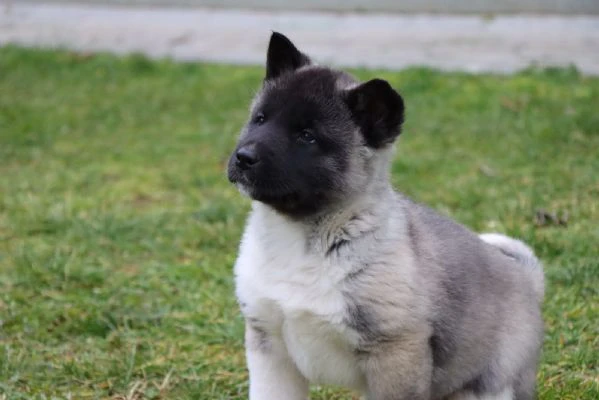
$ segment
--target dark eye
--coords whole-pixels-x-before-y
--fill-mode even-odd
[[[316,142],[316,140],[311,130],[307,129],[303,129],[300,133],[299,138],[302,142],[310,144],[312,144]]]
[[[253,122],[259,125],[263,124],[265,121],[265,116],[263,113],[259,113],[253,118]]]

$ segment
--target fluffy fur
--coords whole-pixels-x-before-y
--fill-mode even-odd
[[[542,338],[541,304],[543,292],[543,270],[531,250],[522,242],[497,234],[479,235],[392,190],[388,177],[393,143],[401,131],[405,108],[401,96],[382,79],[361,83],[342,72],[315,65],[284,36],[274,32],[268,49],[266,78],[252,105],[250,119],[229,162],[229,179],[254,200],[235,267],[237,295],[246,321],[246,344],[251,400],[307,399],[309,383],[333,384],[356,389],[370,400],[431,399],[460,400],[526,400],[534,398],[535,375]]]

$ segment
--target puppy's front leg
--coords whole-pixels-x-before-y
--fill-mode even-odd
[[[253,327],[250,323],[246,323],[246,332],[245,336],[246,354],[250,379],[250,400],[273,400],[277,399],[294,400],[307,400],[309,384],[299,371],[289,356],[281,338],[273,336],[258,328]]]
[[[416,336],[412,338],[404,338],[399,341],[381,344],[377,345],[373,350],[364,355],[364,370],[366,375],[368,392],[366,396],[368,400],[429,400],[430,396],[432,372],[432,358],[428,341]]]

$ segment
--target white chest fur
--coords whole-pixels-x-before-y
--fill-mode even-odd
[[[288,353],[301,373],[312,382],[356,387],[361,386],[362,378],[356,364],[352,350],[355,334],[344,325],[347,311],[346,304],[342,290],[343,280],[351,266],[325,257],[323,251],[313,251],[307,243],[305,232],[277,215],[256,209],[250,219],[243,239],[235,269],[237,293],[246,318],[271,335],[277,335],[283,339]]]

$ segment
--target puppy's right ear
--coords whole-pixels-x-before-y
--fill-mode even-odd
[[[273,32],[271,36],[267,53],[266,72],[265,80],[268,80],[276,78],[286,71],[293,71],[305,65],[309,65],[311,61],[305,54],[301,53],[287,37],[277,32]]]
[[[381,148],[393,142],[401,132],[401,126],[404,120],[404,103],[402,98],[390,85],[387,81],[379,79],[373,79],[354,88],[349,90],[346,95],[345,101],[352,115],[353,119],[360,128],[367,145],[373,148]]]

